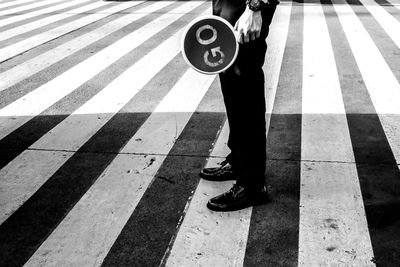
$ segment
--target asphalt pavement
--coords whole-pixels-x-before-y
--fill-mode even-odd
[[[226,144],[229,132],[218,76],[201,74],[187,66],[180,52],[181,35],[185,26],[197,17],[211,13],[211,1],[0,0],[0,266],[282,266],[400,266],[400,0],[358,0],[282,1],[277,8],[267,40],[268,48],[264,66],[267,119],[267,181],[272,200],[268,204],[233,212],[218,213],[206,209],[208,199],[229,189],[235,181],[216,183],[200,179],[198,173],[205,166],[216,166],[229,152]]]

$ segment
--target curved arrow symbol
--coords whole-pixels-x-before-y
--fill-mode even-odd
[[[222,64],[223,64],[225,56],[223,52],[221,51],[221,47],[217,46],[219,47],[212,48],[211,51],[212,56],[215,57],[216,57],[218,53],[220,55],[220,59],[216,62],[210,62],[208,58],[209,58],[209,51],[206,51],[204,55],[204,61],[206,64],[207,65],[211,67],[216,67]]]

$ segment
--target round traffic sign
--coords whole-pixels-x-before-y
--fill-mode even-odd
[[[236,39],[233,27],[224,19],[220,17],[212,15],[201,17],[191,22],[185,29],[182,39],[182,46],[181,48],[184,59],[191,67],[200,72],[206,74],[215,74],[224,71],[232,65],[236,58],[238,52],[239,46]]]

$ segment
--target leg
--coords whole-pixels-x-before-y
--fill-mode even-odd
[[[265,109],[264,74],[262,68],[265,59],[266,47],[265,40],[268,34],[268,28],[277,5],[270,5],[268,9],[262,11],[263,25],[260,38],[240,46],[237,60],[228,70],[220,74],[221,87],[227,112],[230,131],[228,145],[231,150],[230,159],[238,176],[236,185],[229,191],[210,200],[207,205],[211,210],[222,211],[235,210],[262,203],[266,200],[265,178],[266,148]],[[214,5],[214,13],[227,19],[233,25],[242,13],[245,7],[244,1],[228,0],[215,0]]]
[[[259,190],[263,188],[264,184],[265,160],[266,147],[265,132],[265,108],[264,85],[264,75],[262,69],[266,47],[264,39],[257,39],[257,40],[246,44],[240,45],[240,51],[237,59],[234,65],[224,73],[220,74],[221,86],[227,111],[227,114],[230,127],[230,134],[228,144],[232,152],[232,165],[234,165],[238,174],[238,183],[252,190]]]

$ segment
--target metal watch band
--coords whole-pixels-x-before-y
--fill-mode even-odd
[[[260,11],[264,5],[267,5],[261,0],[246,0],[246,5],[248,6],[250,10],[255,11]]]

